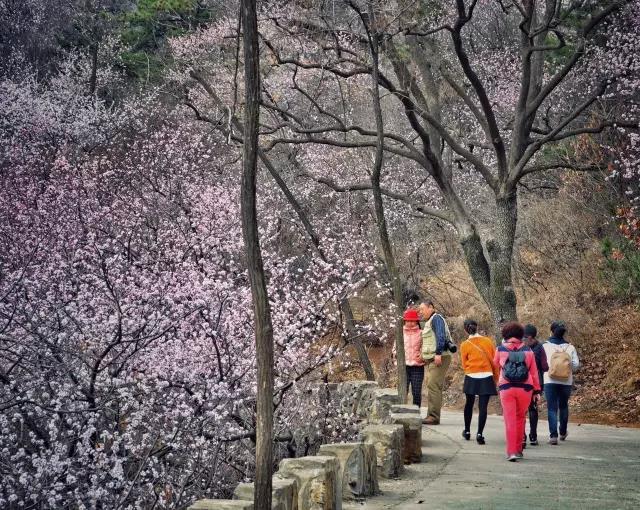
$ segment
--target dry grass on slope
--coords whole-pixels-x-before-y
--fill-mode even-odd
[[[574,400],[579,413],[587,420],[608,423],[633,423],[640,424],[640,337],[637,331],[637,326],[640,322],[640,312],[636,306],[625,306],[617,308],[604,309],[593,315],[584,329],[580,342],[576,342],[582,359],[582,367],[576,375],[576,385],[577,389]]]

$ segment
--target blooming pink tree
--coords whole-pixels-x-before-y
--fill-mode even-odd
[[[0,252],[0,461],[0,506],[11,508],[107,507],[112,508],[183,508],[197,497],[227,495],[236,481],[253,477],[254,461],[256,380],[250,296],[240,231],[238,202],[238,152],[217,135],[205,132],[188,111],[156,111],[151,106],[159,96],[151,94],[112,106],[85,94],[85,55],[76,55],[48,85],[33,78],[0,82],[2,195],[0,205],[2,248]],[[291,219],[281,195],[266,193],[260,200],[262,234],[272,302],[276,358],[274,403],[277,456],[292,455],[305,444],[311,448],[337,427],[350,435],[349,420],[328,412],[321,393],[313,389],[326,365],[343,349],[338,303],[342,296],[358,289],[369,279],[367,250],[350,251],[361,242],[329,230],[326,235],[333,249],[321,260],[301,242],[306,234]]]

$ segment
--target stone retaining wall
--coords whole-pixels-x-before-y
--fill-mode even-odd
[[[373,381],[350,381],[344,383],[327,385],[333,405],[339,406],[340,411],[354,415],[360,423],[359,441],[355,443],[322,444],[318,455],[312,456],[283,459],[273,479],[273,491],[272,510],[341,510],[343,500],[355,499],[359,500],[374,496],[378,491],[378,477],[395,478],[402,474],[405,464],[421,462],[422,426],[418,406],[402,405],[395,389],[381,388]],[[220,500],[204,499],[196,502],[187,510],[253,510],[254,483],[242,483],[237,486],[233,500]]]

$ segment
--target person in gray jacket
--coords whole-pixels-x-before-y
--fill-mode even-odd
[[[564,442],[569,434],[567,429],[569,413],[568,405],[573,383],[573,373],[579,366],[579,360],[577,352],[574,346],[566,341],[564,337],[567,331],[567,325],[561,321],[554,321],[551,325],[552,336],[543,345],[550,370],[544,373],[544,390],[548,411],[548,420],[550,435],[549,444],[558,445],[558,438]]]

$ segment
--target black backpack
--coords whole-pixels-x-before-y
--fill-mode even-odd
[[[513,383],[521,383],[527,381],[529,374],[529,369],[526,363],[526,354],[523,352],[526,347],[509,352],[508,357],[503,367],[503,374],[504,378]]]

